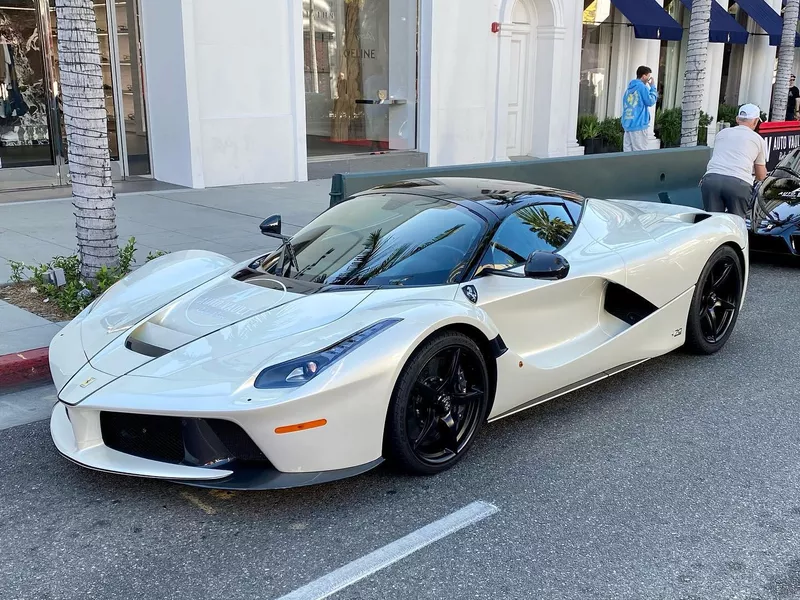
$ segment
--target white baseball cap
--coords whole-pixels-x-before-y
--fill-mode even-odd
[[[739,109],[738,113],[738,117],[742,119],[761,119],[761,110],[757,105],[753,104],[743,104]]]

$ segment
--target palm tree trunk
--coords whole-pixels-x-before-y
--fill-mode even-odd
[[[115,195],[112,181],[102,71],[93,0],[56,0],[60,81],[73,200],[75,210],[78,245],[82,276],[92,281],[103,266],[111,268],[118,266],[119,256],[115,218]]]
[[[800,9],[800,0],[788,0],[785,7],[781,42],[778,52],[778,65],[772,103],[772,121],[782,121],[786,118],[790,76],[794,61],[796,29],[797,29],[798,13]]]
[[[681,147],[697,146],[699,120],[705,86],[706,65],[709,36],[711,5],[715,0],[693,0],[692,5],[686,61],[686,67],[684,75],[684,89],[682,103]]]

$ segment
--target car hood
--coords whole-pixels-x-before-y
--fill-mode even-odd
[[[156,363],[151,370],[161,376],[190,362],[195,363],[213,354],[214,346],[220,344],[240,350],[278,340],[320,327],[340,318],[352,310],[370,294],[372,290],[364,290],[306,295],[289,292],[279,280],[264,276],[243,282],[233,278],[229,271],[166,303],[144,317],[136,318],[137,308],[133,307],[128,314],[122,305],[105,313],[113,315],[118,328],[124,328],[111,342],[98,349],[87,344],[87,340],[100,340],[112,323],[107,316],[96,319],[88,318],[81,323],[84,346],[93,368],[113,376],[122,376],[151,363]]]

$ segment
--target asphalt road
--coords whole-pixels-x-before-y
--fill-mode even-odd
[[[322,486],[281,492],[225,493],[90,472],[59,458],[50,441],[46,421],[0,429],[0,596],[3,600],[103,598],[275,599],[478,499],[496,505],[500,511],[431,545],[337,593],[335,599],[723,599],[760,600],[800,598],[800,454],[799,421],[800,267],[758,264],[753,267],[749,296],[733,337],[724,351],[708,359],[675,354],[651,361],[602,383],[485,427],[466,459],[452,471],[434,478],[405,478],[383,467],[361,477]]]

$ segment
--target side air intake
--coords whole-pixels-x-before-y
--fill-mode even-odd
[[[630,325],[634,325],[656,311],[657,307],[646,299],[625,287],[610,281],[607,286],[605,296],[604,309],[610,314]]]

